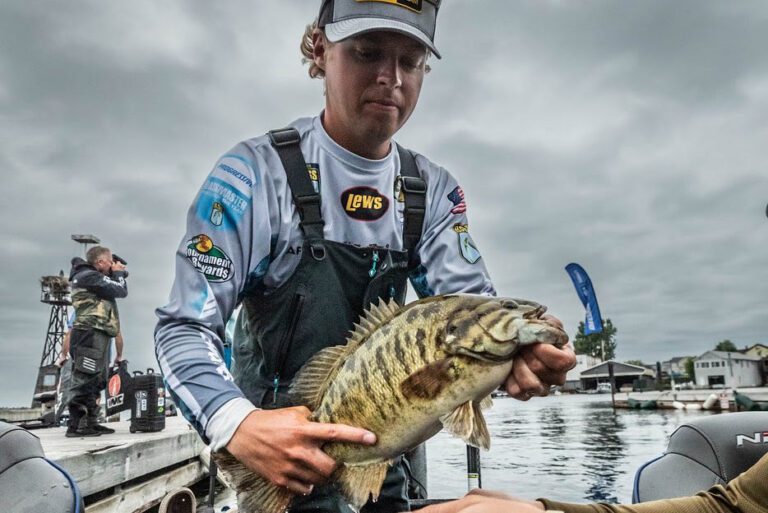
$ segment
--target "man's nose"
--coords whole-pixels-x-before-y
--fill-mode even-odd
[[[390,58],[384,59],[379,67],[378,72],[377,82],[381,85],[393,88],[401,87],[402,83],[402,73],[397,57],[392,57]]]

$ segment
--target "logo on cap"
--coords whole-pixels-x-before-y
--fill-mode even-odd
[[[422,11],[422,0],[355,0],[358,2],[374,2],[391,4],[407,8],[418,13]]]

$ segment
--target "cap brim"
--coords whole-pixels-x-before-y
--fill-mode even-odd
[[[327,24],[325,28],[326,37],[332,42],[337,42],[347,38],[367,32],[377,31],[381,30],[398,32],[416,39],[423,44],[439,59],[442,57],[434,45],[426,35],[420,30],[412,25],[394,20],[379,18],[354,18]]]

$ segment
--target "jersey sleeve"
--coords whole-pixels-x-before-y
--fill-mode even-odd
[[[263,275],[269,262],[271,231],[263,175],[259,172],[264,161],[246,144],[242,143],[219,160],[203,184],[187,214],[186,232],[175,256],[175,278],[168,303],[156,311],[159,321],[155,330],[155,348],[158,362],[179,409],[206,441],[217,449],[225,445],[243,418],[254,408],[235,384],[223,358],[223,343],[226,325],[238,302],[240,294],[249,283]],[[228,415],[226,422],[211,420],[225,404]]]
[[[478,247],[470,235],[467,213],[467,203],[462,189],[451,175],[443,169],[435,166],[419,155],[417,161],[419,168],[428,170],[424,175],[427,181],[427,193],[426,212],[421,240],[417,246],[417,251],[420,263],[409,275],[410,281],[419,297],[455,293],[468,293],[492,295],[496,293]]]
[[[548,510],[558,510],[567,513],[762,513],[766,511],[765,506],[768,502],[768,455],[765,455],[751,468],[725,485],[718,485],[689,497],[661,500],[629,505],[595,504],[572,504],[540,499]]]

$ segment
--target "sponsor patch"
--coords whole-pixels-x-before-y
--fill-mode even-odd
[[[231,279],[233,272],[233,264],[231,260],[222,249],[216,246],[208,235],[202,234],[194,237],[188,241],[186,249],[186,256],[198,272],[204,275],[207,281],[212,282],[223,282]]]
[[[315,192],[318,193],[320,192],[320,176],[319,165],[315,163],[307,163],[307,170]]]
[[[340,199],[342,207],[348,216],[358,220],[367,221],[372,221],[381,218],[387,210],[389,206],[389,199],[385,197],[374,188],[361,186],[348,189],[342,193]]]
[[[398,175],[395,180],[393,197],[397,199],[395,200],[400,203],[404,203],[405,199],[404,193],[402,189],[402,176]]]
[[[221,226],[223,221],[224,211],[223,205],[219,202],[215,201],[212,206],[211,210],[210,221],[213,225],[217,226]]]
[[[472,264],[476,263],[480,258],[481,256],[474,242],[471,238],[468,231],[468,225],[464,224],[455,224],[452,229],[457,233],[460,251],[464,259],[468,262]]]
[[[456,186],[448,195],[447,198],[452,202],[454,206],[451,210],[451,213],[456,214],[464,213],[466,210],[466,205],[462,188],[460,186]]]
[[[253,182],[250,177],[247,176],[241,172],[228,165],[224,163],[220,163],[217,168],[230,175],[236,178],[242,182],[250,188],[253,187]]]
[[[200,220],[212,224],[214,229],[229,230],[235,230],[251,202],[251,198],[225,181],[215,177],[209,177],[202,187],[196,204],[196,214]]]
[[[355,0],[358,2],[373,2],[390,4],[395,5],[406,8],[415,12],[420,13],[422,9],[423,0]]]

